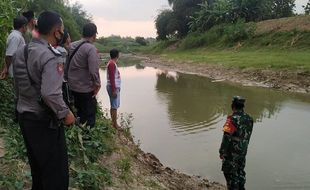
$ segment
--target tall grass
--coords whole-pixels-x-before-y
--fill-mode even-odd
[[[102,189],[106,186],[112,184],[112,178],[109,170],[99,163],[99,160],[102,155],[110,154],[114,149],[115,130],[110,127],[110,122],[101,110],[98,110],[97,118],[95,127],[91,129],[82,126],[78,127],[76,126],[66,127],[66,132],[70,169],[70,187],[80,189]],[[1,98],[0,105],[0,138],[3,138],[5,143],[5,156],[0,159],[0,189],[27,189],[30,185],[30,171],[23,140],[18,124],[14,122],[14,103],[13,86],[11,80],[0,80],[0,94]],[[90,140],[83,140],[85,139],[92,139]]]

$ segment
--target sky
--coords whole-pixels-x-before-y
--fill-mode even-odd
[[[102,36],[106,37],[112,35],[119,35],[123,37],[129,36],[134,37],[138,36],[149,37],[156,37],[156,31],[154,22],[158,14],[162,9],[169,8],[168,0],[70,0],[70,4],[77,2],[81,3],[84,10],[92,16],[94,22],[97,26],[98,30],[98,36]],[[308,0],[296,0],[296,12],[300,13],[304,12],[302,6],[306,4]]]

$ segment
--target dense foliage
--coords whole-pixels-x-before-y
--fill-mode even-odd
[[[22,10],[26,7],[26,3],[24,1],[20,0],[13,0],[15,1],[9,0],[1,0],[0,3],[0,50],[0,66],[1,66],[4,60],[3,58],[4,56],[6,43],[6,39],[8,35],[8,33],[12,30],[13,26],[13,18],[18,14],[18,10]]]
[[[111,176],[109,171],[103,166],[98,164],[101,155],[110,153],[113,148],[113,140],[114,132],[110,127],[110,122],[104,116],[102,111],[98,112],[96,127],[92,129],[87,129],[75,126],[66,129],[68,148],[68,152],[70,160],[70,187],[77,189],[103,189],[107,184],[111,184]],[[0,80],[0,136],[4,141],[5,145],[5,156],[0,158],[0,189],[29,189],[31,179],[29,166],[23,141],[18,125],[14,120],[14,106],[13,81],[9,80]],[[65,26],[68,30],[73,40],[80,38],[83,25],[91,20],[91,17],[83,10],[81,5],[77,3],[71,6],[66,0],[0,0],[0,24],[1,28],[0,39],[0,66],[3,62],[7,36],[13,27],[13,18],[25,11],[30,10],[34,10],[36,18],[43,10],[53,10],[57,12],[62,16]],[[86,135],[91,141],[84,140]]]
[[[199,5],[204,1],[200,0],[169,0],[169,4],[172,6],[172,10],[163,10],[158,16],[155,22],[156,24],[158,39],[166,39],[170,37],[176,36],[177,37],[185,37],[189,30],[189,27],[188,22],[189,24],[191,18],[195,12],[199,10]]]
[[[134,38],[130,37],[124,37],[113,35],[112,36],[106,37],[102,37],[98,39],[97,40],[95,44],[100,53],[108,53],[112,48],[116,48],[117,49],[122,53],[131,53],[134,51],[135,51],[141,47],[151,43],[155,41],[155,39],[151,38],[138,37]]]
[[[305,14],[308,15],[310,14],[310,0],[309,0],[307,4],[304,6],[303,5],[305,12]]]
[[[208,30],[214,26],[225,23],[235,23],[240,19],[246,22],[257,21],[293,16],[294,14],[295,0],[204,0],[200,1],[196,0],[167,0],[172,7],[172,10],[168,9],[161,12],[157,17],[155,22],[156,24],[158,39],[162,40],[174,37],[178,37],[178,38],[186,36],[190,32],[203,32]]]
[[[41,12],[45,10],[53,10],[59,13],[62,17],[64,22],[65,28],[69,30],[70,35],[73,40],[77,40],[80,36],[82,29],[83,25],[88,22],[91,21],[91,17],[82,9],[82,5],[78,3],[74,3],[71,7],[66,0],[52,0],[48,1],[44,0],[28,0],[27,7],[29,10],[33,10],[38,16],[40,12]]]
[[[98,110],[96,125],[93,129],[88,129],[82,126],[78,127],[76,126],[66,127],[66,133],[69,159],[70,163],[70,188],[81,189],[103,189],[107,185],[111,185],[112,181],[110,171],[100,164],[100,159],[102,155],[106,155],[112,152],[114,148],[114,138],[115,131],[110,127],[110,122],[106,118],[104,114],[101,110]],[[30,170],[26,155],[23,139],[18,124],[14,120],[14,98],[12,80],[0,80],[0,94],[1,98],[0,105],[0,137],[4,139],[5,145],[5,156],[0,158],[0,189],[28,189],[31,181]]]
[[[1,29],[0,38],[0,67],[3,63],[4,59],[4,55],[6,43],[6,39],[9,33],[13,28],[13,18],[20,14],[24,11],[29,10],[34,10],[36,18],[43,10],[53,10],[61,14],[64,21],[65,28],[67,28],[70,34],[72,39],[75,40],[79,38],[82,30],[83,25],[87,22],[91,21],[91,17],[83,10],[81,5],[78,3],[73,4],[71,7],[66,0],[48,0],[50,1],[42,0],[0,0],[0,25]]]

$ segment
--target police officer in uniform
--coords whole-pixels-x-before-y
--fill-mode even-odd
[[[46,11],[41,13],[38,19],[38,26],[40,38],[32,40],[29,45],[18,49],[13,59],[13,67],[15,78],[15,87],[17,98],[17,108],[19,115],[19,122],[26,147],[32,176],[32,190],[63,190],[68,189],[68,183],[69,179],[67,151],[64,130],[62,123],[66,125],[72,124],[75,120],[74,116],[65,103],[62,94],[62,86],[64,70],[63,62],[60,53],[52,47],[61,41],[64,27],[62,19],[57,13],[50,11]]]
[[[101,87],[101,83],[99,71],[99,57],[98,52],[94,44],[96,40],[97,32],[97,28],[95,24],[91,23],[84,24],[83,30],[82,39],[74,42],[71,45],[69,52],[68,71],[67,75],[68,79],[68,83],[74,99],[75,108],[77,109],[77,116],[80,117],[80,122],[94,128],[96,119],[96,113],[97,103],[96,96],[99,91]]]
[[[227,185],[228,190],[245,190],[246,175],[245,170],[244,172],[247,150],[248,146],[252,132],[253,126],[253,120],[248,114],[244,112],[244,107],[245,99],[239,96],[233,97],[231,106],[233,113],[232,115],[228,116],[225,124],[223,128],[223,132],[224,132],[221,145],[219,152],[222,160],[222,170],[226,179]]]

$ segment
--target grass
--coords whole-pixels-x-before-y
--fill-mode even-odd
[[[132,181],[131,169],[132,165],[131,167],[131,162],[130,158],[124,158],[120,160],[116,162],[116,164],[118,168],[120,171],[120,175],[119,177],[127,183]]]
[[[306,71],[310,71],[310,50],[302,49],[286,49],[282,50],[276,49],[243,49],[236,51],[232,49],[225,49],[219,50],[208,48],[202,48],[198,49],[182,51],[175,51],[165,52],[164,57],[178,61],[190,61],[194,63],[200,63],[221,65],[225,67],[247,68],[268,69],[275,69],[273,70],[282,69],[297,70],[301,69]]]
[[[103,111],[98,110],[97,115],[96,125],[93,129],[81,128],[76,126],[66,127],[66,136],[67,140],[70,172],[70,188],[79,189],[102,189],[108,185],[112,185],[112,177],[110,171],[98,162],[102,155],[109,155],[115,150],[115,130],[110,127],[111,123],[105,116]],[[0,158],[0,189],[28,189],[31,183],[30,170],[24,144],[18,124],[13,120],[14,116],[14,103],[13,86],[12,81],[8,79],[9,80],[0,80],[0,95],[1,99],[0,104],[0,138],[3,138],[5,143],[5,153],[4,157]],[[92,141],[85,141],[83,137],[90,137]]]
[[[187,62],[220,65],[225,67],[265,69],[275,70],[284,69],[295,71],[295,70],[310,71],[310,42],[309,15],[302,17],[295,17],[271,20],[258,23],[245,23],[241,21],[234,24],[224,24],[218,25],[203,33],[191,33],[183,39],[177,40],[173,39],[165,41],[158,42],[149,47],[145,48],[140,52],[144,53],[159,54],[166,58],[182,62],[187,61]],[[300,26],[301,22],[304,25]]]

